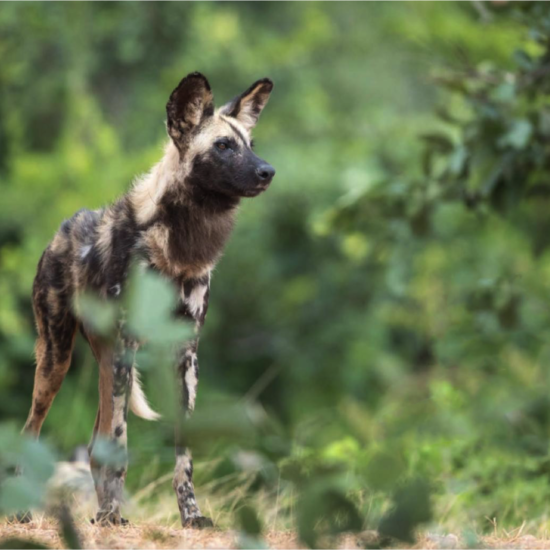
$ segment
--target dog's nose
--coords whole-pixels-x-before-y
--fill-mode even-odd
[[[263,164],[257,168],[256,172],[262,184],[263,183],[269,183],[275,175],[275,169],[271,165],[267,164]]]

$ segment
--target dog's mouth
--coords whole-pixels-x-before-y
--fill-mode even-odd
[[[243,193],[244,196],[250,198],[255,197],[262,193],[263,192],[269,187],[269,183],[265,184],[259,185],[254,188],[245,190]]]

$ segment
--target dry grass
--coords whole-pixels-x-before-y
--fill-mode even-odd
[[[256,478],[256,472],[243,471],[223,476],[199,485],[195,484],[202,512],[213,520],[215,525],[225,530],[233,528],[236,510],[248,500],[250,487]],[[173,473],[169,472],[148,483],[142,483],[139,490],[132,494],[127,493],[122,514],[136,524],[151,523],[175,529],[180,525],[180,517],[172,486]],[[97,502],[92,478],[87,464],[79,463],[58,463],[56,473],[50,482],[50,495],[47,501],[50,505],[61,502],[67,503],[77,520],[94,517],[97,510]],[[294,519],[292,514],[283,514],[282,510],[292,510],[294,499],[292,493],[277,490],[276,494],[272,491],[256,491],[254,495],[254,506],[266,529],[279,532],[288,530]],[[196,464],[195,473],[211,474],[220,461],[213,460]]]
[[[101,548],[124,549],[138,548],[155,549],[182,548],[218,549],[229,548],[240,548],[243,542],[238,532],[234,531],[181,529],[149,522],[145,522],[125,527],[99,527],[86,521],[78,521],[77,526],[84,548],[96,549]],[[14,524],[5,520],[0,523],[0,545],[9,539],[15,538],[29,540],[53,548],[66,548],[64,541],[60,538],[55,521],[43,515],[38,517],[28,524]],[[518,530],[517,534],[501,533],[479,538],[476,547],[485,548],[550,549],[550,539],[524,535]],[[455,535],[433,535],[427,534],[420,537],[414,548],[438,549],[467,548],[466,542]],[[356,535],[347,535],[340,537],[338,541],[325,541],[329,547],[344,549],[357,549],[371,546],[376,543],[376,536],[372,531]],[[290,549],[305,548],[294,532],[287,531],[270,531],[264,536],[265,543],[271,548],[286,548]]]
[[[119,549],[142,548],[221,548],[234,546],[234,535],[230,533],[189,530],[178,530],[152,524],[145,524],[114,528],[100,527],[80,522],[77,526],[84,548],[108,548]],[[55,522],[49,520],[39,519],[26,525],[3,524],[0,529],[3,538],[29,538],[36,542],[55,548],[64,548],[65,546],[59,536]]]
[[[241,534],[233,529],[236,509],[246,496],[251,476],[238,474],[202,486],[200,491],[202,511],[212,518],[219,529],[201,530],[181,529],[179,514],[170,486],[171,474],[160,477],[147,485],[128,499],[124,511],[132,522],[130,526],[108,528],[91,524],[89,518],[93,517],[97,506],[92,482],[87,466],[80,469],[77,487],[71,494],[63,493],[63,500],[72,512],[83,548],[103,548],[123,549],[138,548],[162,549],[173,548],[206,548],[213,549],[251,547],[258,546],[257,542],[243,539]],[[490,536],[473,537],[424,533],[413,548],[437,549],[484,548],[550,549],[550,541],[544,521],[538,525],[525,523],[517,529],[508,532],[497,525],[496,520],[491,520],[493,531]],[[265,528],[264,543],[271,548],[305,548],[294,531],[287,528],[295,524],[293,495],[277,491],[276,495],[260,492],[255,497],[254,506]],[[0,549],[8,539],[25,539],[50,548],[66,548],[65,541],[60,537],[56,521],[49,515],[37,513],[29,524],[11,523],[0,518]],[[337,540],[323,540],[323,547],[349,549],[376,547],[380,542],[373,531],[357,534],[343,535]],[[74,465],[60,479],[74,478]],[[223,486],[223,491],[214,490],[222,481],[229,484]],[[407,547],[390,541],[390,547]],[[58,473],[63,475],[63,468],[58,468]],[[536,537],[527,533],[536,533]]]
[[[77,526],[84,548],[96,549],[101,548],[126,549],[137,548],[157,549],[180,548],[206,548],[210,549],[239,548],[240,534],[235,531],[202,530],[174,528],[149,523],[120,527],[100,527],[87,523],[79,522]],[[40,517],[28,524],[13,524],[6,521],[0,523],[0,542],[12,538],[31,539],[35,542],[53,548],[66,548],[64,541],[60,538],[55,520]],[[265,542],[272,548],[302,548],[295,534],[283,531],[266,533]],[[341,548],[358,548],[350,536],[348,541],[342,540]]]

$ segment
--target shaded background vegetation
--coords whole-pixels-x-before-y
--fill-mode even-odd
[[[550,402],[548,393],[550,241],[548,138],[550,134],[550,18],[543,3],[310,3],[154,3],[2,4],[0,12],[0,417],[21,427],[29,407],[33,373],[33,325],[29,294],[38,258],[61,221],[82,207],[95,208],[116,198],[160,157],[165,138],[165,99],[183,75],[196,69],[208,75],[218,102],[225,102],[258,78],[269,75],[277,85],[255,134],[258,153],[277,168],[276,180],[266,195],[243,203],[235,233],[214,277],[208,320],[200,342],[201,379],[197,410],[210,411],[198,450],[197,479],[224,494],[232,485],[244,488],[222,504],[228,526],[236,517],[255,534],[252,507],[260,495],[277,504],[277,520],[286,526],[298,524],[303,538],[313,544],[315,530],[372,527],[407,539],[416,523],[431,520],[433,528],[481,531],[492,529],[487,517],[513,528],[527,520],[531,529],[548,528]],[[43,429],[44,439],[63,457],[89,438],[97,407],[96,368],[90,352],[79,342],[71,370]],[[129,492],[171,470],[174,457],[167,426],[131,418]],[[163,386],[152,368],[144,374],[154,406],[163,409]],[[176,500],[167,517],[177,518]]]

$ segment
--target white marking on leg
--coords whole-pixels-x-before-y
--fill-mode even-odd
[[[197,284],[192,290],[189,297],[184,299],[185,303],[187,304],[192,315],[196,317],[201,315],[204,304],[204,299],[207,289],[207,285]]]
[[[186,355],[186,363],[185,382],[187,390],[188,398],[188,410],[193,412],[195,405],[198,381],[194,363],[196,362],[196,354],[192,353]]]

